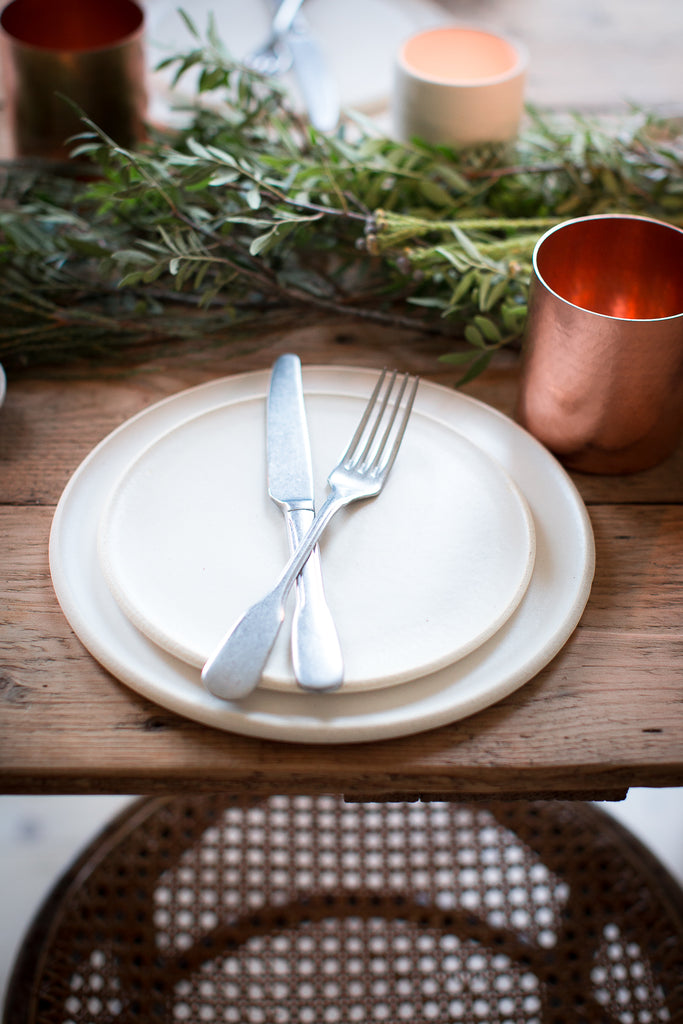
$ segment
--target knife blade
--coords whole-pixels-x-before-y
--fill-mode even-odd
[[[332,131],[337,127],[340,116],[340,102],[337,84],[317,40],[309,30],[307,21],[299,12],[302,0],[283,0],[275,3],[272,25],[273,34],[284,48],[289,59],[310,121],[314,128],[323,132]]]
[[[340,115],[340,104],[337,86],[322,52],[317,42],[308,30],[302,18],[297,17],[290,28],[282,37],[291,57],[293,70],[311,123],[317,130],[325,132],[332,131],[337,127]]]
[[[277,359],[272,369],[267,404],[267,459],[269,496],[282,510],[286,522],[290,553],[296,549],[314,516],[315,510],[311,457],[305,409],[300,360],[295,354],[285,354]],[[343,681],[343,661],[337,632],[325,597],[319,552],[316,547],[298,577],[292,626],[291,649],[295,676],[302,689],[328,691],[337,689]]]
[[[275,36],[280,35],[288,31],[297,15],[302,4],[303,0],[282,0],[276,6],[275,12],[271,24],[271,30]]]

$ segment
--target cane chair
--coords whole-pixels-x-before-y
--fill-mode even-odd
[[[625,828],[591,804],[556,801],[369,803],[328,796],[275,796],[258,801],[216,796],[185,796],[136,800],[95,839],[55,887],[25,938],[7,995],[4,1024],[181,1024],[332,1024],[424,1022],[431,1024],[652,1024],[683,1020],[683,893],[659,863]]]

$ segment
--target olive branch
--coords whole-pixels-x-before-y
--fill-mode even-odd
[[[210,23],[205,40],[187,15],[183,15],[195,48],[163,62],[175,70],[175,84],[189,72],[196,73],[197,93],[181,130],[151,130],[149,140],[134,151],[122,148],[84,115],[84,129],[67,164],[47,167],[25,162],[2,163],[0,170],[0,362],[24,369],[79,359],[129,362],[200,336],[213,345],[228,346],[253,330],[339,316],[444,336],[450,351],[442,358],[462,367],[464,381],[482,371],[499,348],[517,343],[523,330],[533,249],[541,233],[560,220],[593,213],[633,212],[683,224],[682,142],[680,128],[634,108],[621,118],[554,117],[529,109],[520,137],[511,146],[480,146],[463,151],[391,140],[359,115],[350,114],[335,133],[321,134],[307,124],[278,84],[260,77],[231,59]]]

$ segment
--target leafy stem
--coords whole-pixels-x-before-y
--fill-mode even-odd
[[[0,302],[6,320],[0,331],[0,361],[28,368],[77,357],[134,359],[148,352],[150,343],[207,335],[228,347],[238,332],[277,318],[281,322],[344,316],[452,338],[453,351],[444,356],[472,379],[501,347],[515,343],[523,332],[533,249],[542,232],[560,220],[594,213],[633,212],[683,224],[682,143],[680,129],[635,109],[619,120],[555,117],[530,109],[520,137],[509,147],[481,146],[460,152],[387,138],[359,115],[353,115],[334,134],[322,135],[305,123],[280,87],[231,60],[210,21],[206,41],[184,13],[193,48],[164,62],[179,78],[195,72],[197,96],[180,131],[151,130],[149,140],[134,152],[120,147],[87,118],[71,164],[48,166],[25,161],[0,165]]]

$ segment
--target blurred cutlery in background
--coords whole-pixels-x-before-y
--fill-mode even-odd
[[[281,75],[293,70],[309,119],[313,127],[321,131],[331,131],[336,128],[340,115],[340,103],[338,86],[318,42],[311,32],[305,19],[299,12],[304,0],[283,0],[276,4],[271,24],[271,34],[267,41],[251,53],[243,63],[261,75]]]

